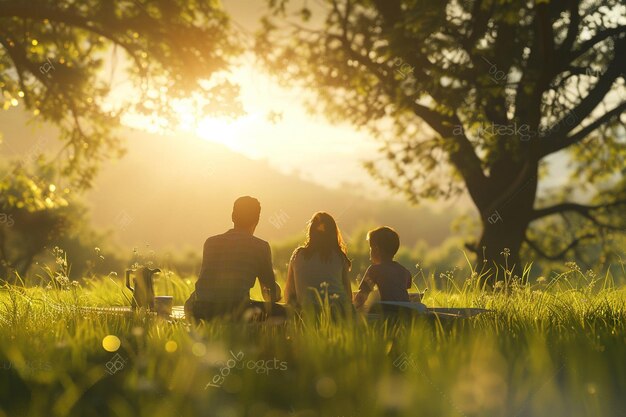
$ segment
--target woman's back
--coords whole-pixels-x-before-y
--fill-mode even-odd
[[[318,291],[323,300],[324,295],[323,291],[327,291],[330,298],[339,302],[349,302],[350,298],[345,289],[343,282],[343,275],[344,271],[347,267],[347,259],[340,253],[336,252],[332,252],[325,257],[318,252],[314,252],[303,248],[298,248],[294,253],[292,259],[292,263],[296,296],[299,304],[304,305],[317,302],[317,300],[314,289]]]

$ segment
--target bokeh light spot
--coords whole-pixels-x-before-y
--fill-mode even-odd
[[[337,390],[337,386],[335,381],[329,377],[323,377],[318,380],[316,384],[316,389],[319,395],[324,398],[330,398],[334,396]]]
[[[102,345],[105,350],[109,352],[116,352],[119,348],[121,346],[121,342],[119,338],[117,336],[113,335],[108,335],[104,337],[102,341]]]
[[[168,353],[172,353],[176,351],[178,347],[176,342],[174,341],[167,341],[165,345],[165,349]]]
[[[204,356],[206,353],[206,347],[204,344],[197,342],[199,343],[194,343],[192,347],[192,352],[195,356],[200,357]]]

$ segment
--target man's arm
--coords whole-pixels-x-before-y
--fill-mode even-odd
[[[191,293],[189,297],[184,304],[185,314],[191,314],[193,308],[193,304],[197,298],[198,282],[204,282],[208,280],[208,255],[209,251],[208,244],[208,238],[203,245],[203,258],[199,275],[198,279],[195,285],[195,290]]]
[[[286,281],[284,293],[285,293],[285,302],[288,304],[297,304],[297,297],[295,289],[295,283],[293,261],[293,257],[289,263],[288,270],[287,281]]]
[[[208,280],[208,270],[209,256],[210,250],[209,239],[207,239],[204,244],[203,247],[203,258],[201,267],[199,275],[198,281],[204,281]]]
[[[269,296],[267,301],[275,302],[280,300],[280,296],[277,292],[276,282],[272,262],[271,249],[268,243],[266,241],[263,251],[261,261],[260,269],[258,277],[262,290],[267,292]]]

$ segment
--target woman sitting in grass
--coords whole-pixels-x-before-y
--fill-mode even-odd
[[[338,227],[332,216],[324,212],[317,212],[310,220],[305,244],[297,248],[294,252],[289,263],[287,280],[285,290],[285,297],[288,304],[304,307],[311,306],[320,307],[318,293],[323,301],[327,295],[333,306],[350,306],[351,298],[351,288],[348,273],[352,264],[347,256],[345,245]]]

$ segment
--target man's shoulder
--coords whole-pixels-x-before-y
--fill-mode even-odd
[[[256,236],[252,235],[251,234],[251,239],[254,244],[258,245],[263,248],[270,247],[270,243]]]
[[[218,242],[224,239],[226,236],[228,232],[224,233],[223,233],[211,236],[206,239],[205,244],[205,245],[208,244]]]
[[[265,250],[265,249],[270,247],[269,243],[262,239],[252,235],[240,233],[233,233],[232,229],[227,232],[209,237],[205,242],[205,246],[208,245],[219,245],[228,241],[236,240],[240,244],[242,243],[253,247]]]

